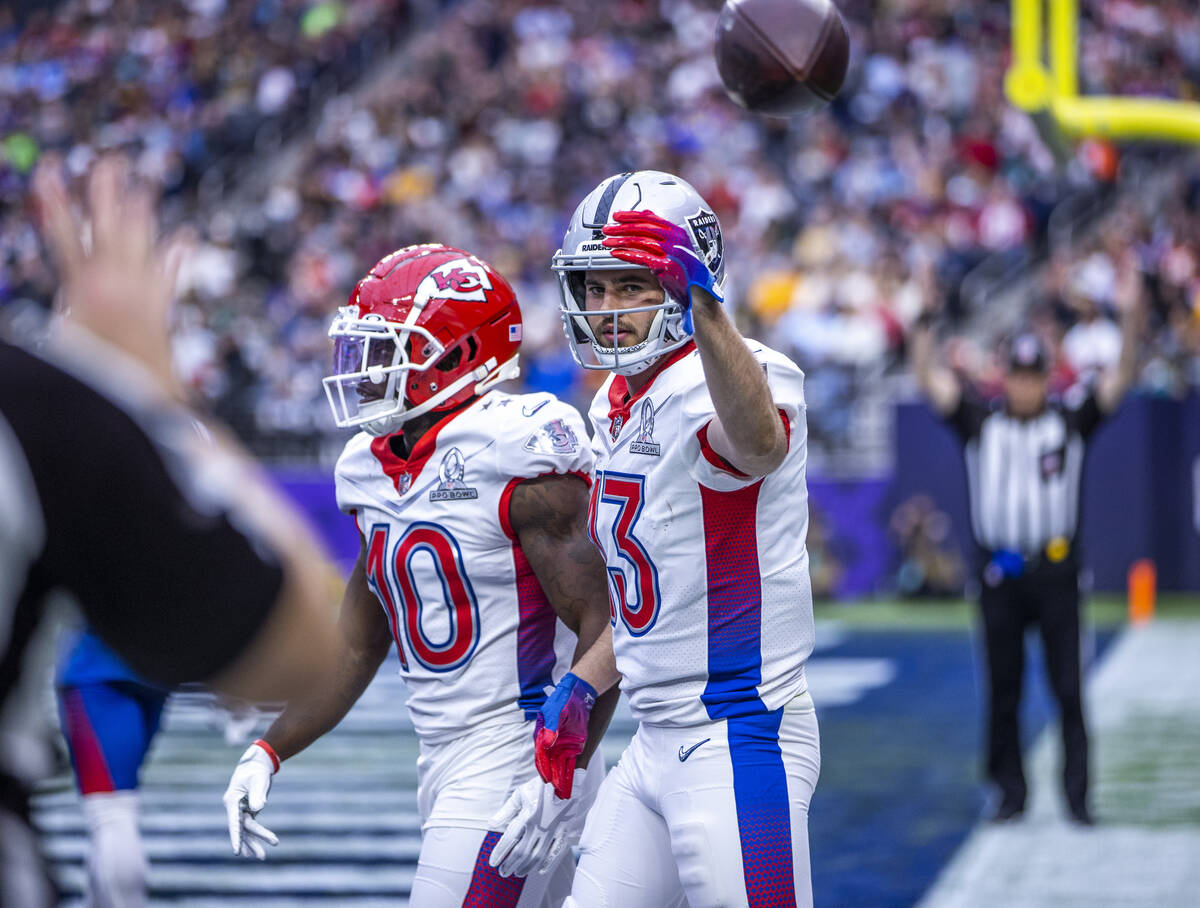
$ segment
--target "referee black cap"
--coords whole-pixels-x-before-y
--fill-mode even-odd
[[[1042,373],[1047,372],[1048,355],[1044,344],[1036,334],[1030,333],[1023,333],[1014,337],[1010,345],[1009,360],[1009,370]]]

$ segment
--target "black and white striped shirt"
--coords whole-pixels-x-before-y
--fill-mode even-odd
[[[1041,553],[1052,539],[1073,540],[1077,530],[1083,461],[1087,439],[1104,417],[1094,395],[1089,394],[1074,408],[1052,400],[1039,415],[1025,419],[1013,417],[1002,408],[989,407],[964,395],[949,421],[964,442],[972,529],[977,543],[987,551],[1007,550],[1028,555]]]

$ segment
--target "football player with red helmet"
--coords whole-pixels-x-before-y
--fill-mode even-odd
[[[243,754],[224,797],[234,852],[261,857],[277,837],[257,821],[278,766],[335,726],[367,687],[393,643],[409,690],[407,704],[420,741],[418,806],[423,826],[423,842],[410,904],[424,906],[559,904],[569,887],[575,864],[567,846],[581,832],[583,813],[599,785],[603,766],[578,771],[579,796],[565,801],[539,779],[533,765],[533,723],[541,704],[577,657],[610,630],[604,566],[585,529],[593,460],[580,414],[548,393],[509,395],[494,386],[517,375],[522,318],[513,289],[490,265],[462,250],[434,244],[402,248],[373,266],[332,320],[335,372],[323,382],[338,426],[362,429],[347,444],[334,472],[339,507],[355,518],[363,542],[341,606],[342,656],[338,684],[302,701],[292,701],[262,738]],[[591,711],[598,739],[615,703],[615,693]]]

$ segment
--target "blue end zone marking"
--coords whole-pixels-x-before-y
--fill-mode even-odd
[[[867,905],[877,908],[911,908],[929,887],[979,819],[985,805],[981,747],[985,695],[980,641],[965,630],[852,630],[840,644],[821,651],[811,662],[810,683],[820,722],[822,764],[808,819],[815,908]],[[894,681],[871,689],[853,703],[834,706],[822,702],[818,679],[820,662],[825,658],[889,658],[896,666]],[[1023,745],[1027,748],[1056,716],[1037,643],[1028,647],[1021,720]],[[1113,638],[1111,631],[1095,632],[1096,652],[1102,654]]]

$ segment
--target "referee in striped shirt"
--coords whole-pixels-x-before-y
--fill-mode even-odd
[[[1093,823],[1088,804],[1088,743],[1082,705],[1077,535],[1082,469],[1086,447],[1093,431],[1118,404],[1134,378],[1140,306],[1127,306],[1122,321],[1123,346],[1119,362],[1069,405],[1047,396],[1048,353],[1036,334],[1022,334],[1009,346],[1003,398],[987,404],[936,361],[931,312],[920,316],[910,342],[911,363],[918,382],[936,411],[953,427],[964,445],[972,529],[982,560],[981,605],[989,680],[986,771],[999,790],[999,802],[990,818],[1000,822],[1021,816],[1027,794],[1018,723],[1024,661],[1024,634],[1029,625],[1037,625],[1041,635],[1049,677],[1060,711],[1064,751],[1063,784],[1071,820],[1084,826]]]

